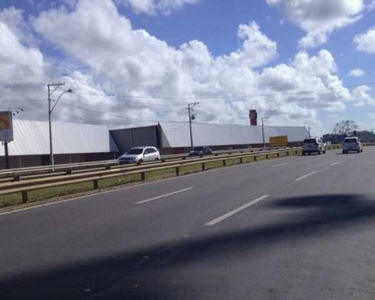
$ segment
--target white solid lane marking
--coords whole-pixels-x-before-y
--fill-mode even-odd
[[[348,160],[355,158],[354,156],[350,157],[349,156]]]
[[[215,225],[224,220],[232,216],[249,207],[257,203],[258,202],[263,200],[269,197],[269,195],[264,195],[248,203],[229,212],[205,224],[205,225],[210,226],[211,226]]]
[[[338,161],[336,162],[329,165],[332,166],[342,163],[342,161]]]
[[[144,200],[134,203],[137,204],[141,204],[153,201],[159,199],[163,198],[177,194],[185,192],[190,190],[194,188],[193,187],[189,187],[189,188],[184,189],[169,193],[158,196]]]
[[[296,179],[294,180],[297,182],[298,182],[316,173],[317,173],[317,171],[313,171],[313,172],[307,174],[303,176]]]
[[[286,161],[285,163],[277,164],[278,165],[274,165],[271,167],[276,167],[283,166],[288,164]]]

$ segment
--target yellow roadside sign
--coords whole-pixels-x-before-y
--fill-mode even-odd
[[[269,138],[270,146],[272,147],[283,146],[287,146],[288,144],[288,136],[274,136]]]

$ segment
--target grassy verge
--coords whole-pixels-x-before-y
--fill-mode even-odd
[[[48,188],[29,192],[29,203],[31,203],[42,200],[67,198],[72,195],[79,195],[94,191],[93,190],[93,183],[89,181],[89,182],[73,184],[57,187]],[[118,186],[131,184],[141,181],[141,174],[136,174],[134,175],[124,175],[112,178],[99,180],[99,189],[106,189]],[[169,168],[169,169],[145,172],[147,181],[167,178],[175,176],[175,168]],[[0,208],[13,205],[22,204],[22,200],[21,193],[16,193],[7,195],[0,196]],[[180,166],[180,175],[188,174],[198,172],[200,172],[202,167],[201,163],[197,163],[196,165],[184,166]],[[205,164],[206,170],[223,167],[223,161],[214,161],[213,162],[209,162]],[[240,158],[226,159],[226,166],[230,166],[240,164]],[[255,158],[252,156],[243,157],[243,163],[254,162]],[[256,161],[266,160],[266,154],[257,155]],[[276,158],[277,154],[269,154],[269,159]],[[285,153],[280,153],[280,157],[288,156]]]

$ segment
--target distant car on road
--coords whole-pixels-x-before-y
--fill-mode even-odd
[[[343,142],[342,152],[343,154],[347,154],[348,152],[353,151],[360,153],[363,152],[363,146],[358,137],[346,137]]]
[[[303,141],[302,153],[303,155],[307,154],[316,153],[320,155],[321,154],[326,152],[326,147],[322,140],[319,138],[308,138]]]
[[[194,147],[193,150],[190,151],[189,156],[199,156],[208,155],[212,155],[213,153],[210,147],[206,146],[200,146],[198,147]]]
[[[145,147],[136,147],[132,148],[124,154],[118,158],[118,164],[125,164],[134,163],[141,164],[142,162],[153,161],[157,161],[161,159],[161,157],[159,151],[154,147],[149,146]]]

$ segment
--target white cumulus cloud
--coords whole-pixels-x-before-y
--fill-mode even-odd
[[[354,69],[350,71],[349,76],[354,77],[360,77],[364,76],[365,72],[365,71],[359,68],[355,69]]]
[[[277,43],[269,38],[254,21],[239,25],[237,35],[240,44],[238,48],[224,55],[215,56],[202,41],[195,40],[189,41],[176,48],[143,30],[135,30],[129,20],[120,14],[113,1],[107,0],[80,0],[73,9],[53,8],[43,12],[32,21],[32,26],[44,40],[40,43],[49,43],[67,56],[60,58],[50,57],[36,48],[27,47],[5,23],[3,32],[9,33],[0,37],[5,40],[1,48],[6,48],[9,53],[21,53],[12,63],[0,65],[0,72],[10,74],[11,78],[3,77],[2,88],[13,82],[23,82],[26,68],[35,82],[33,93],[45,98],[45,84],[54,79],[64,80],[67,87],[72,87],[74,93],[63,98],[54,113],[56,119],[114,125],[137,125],[155,120],[169,120],[186,121],[186,102],[200,101],[200,105],[196,107],[197,121],[248,124],[248,109],[257,108],[260,115],[272,115],[269,124],[322,126],[317,117],[319,110],[340,111],[345,110],[346,103],[352,100],[352,95],[338,76],[335,60],[330,51],[324,50],[313,56],[304,51],[299,51],[288,63],[271,65],[277,56]],[[51,71],[45,61],[51,62]]]
[[[375,28],[370,28],[366,33],[362,34],[356,35],[353,42],[356,46],[356,49],[359,51],[366,52],[371,54],[375,53]]]
[[[375,105],[375,98],[372,97],[369,93],[370,90],[371,92],[371,88],[370,87],[366,85],[364,85],[357,87],[353,92],[353,98],[354,104],[352,105],[360,107],[367,105]]]
[[[302,48],[312,48],[324,44],[327,40],[330,34],[334,31],[354,23],[359,20],[366,9],[371,6],[371,0],[300,0],[265,0],[271,6],[280,8],[284,19],[288,20],[296,25],[306,32],[306,36],[299,41],[299,46]]]
[[[129,6],[137,13],[143,13],[151,15],[154,15],[158,13],[169,14],[172,10],[179,9],[186,5],[192,5],[197,3],[201,0],[116,0],[116,3],[121,5]]]

